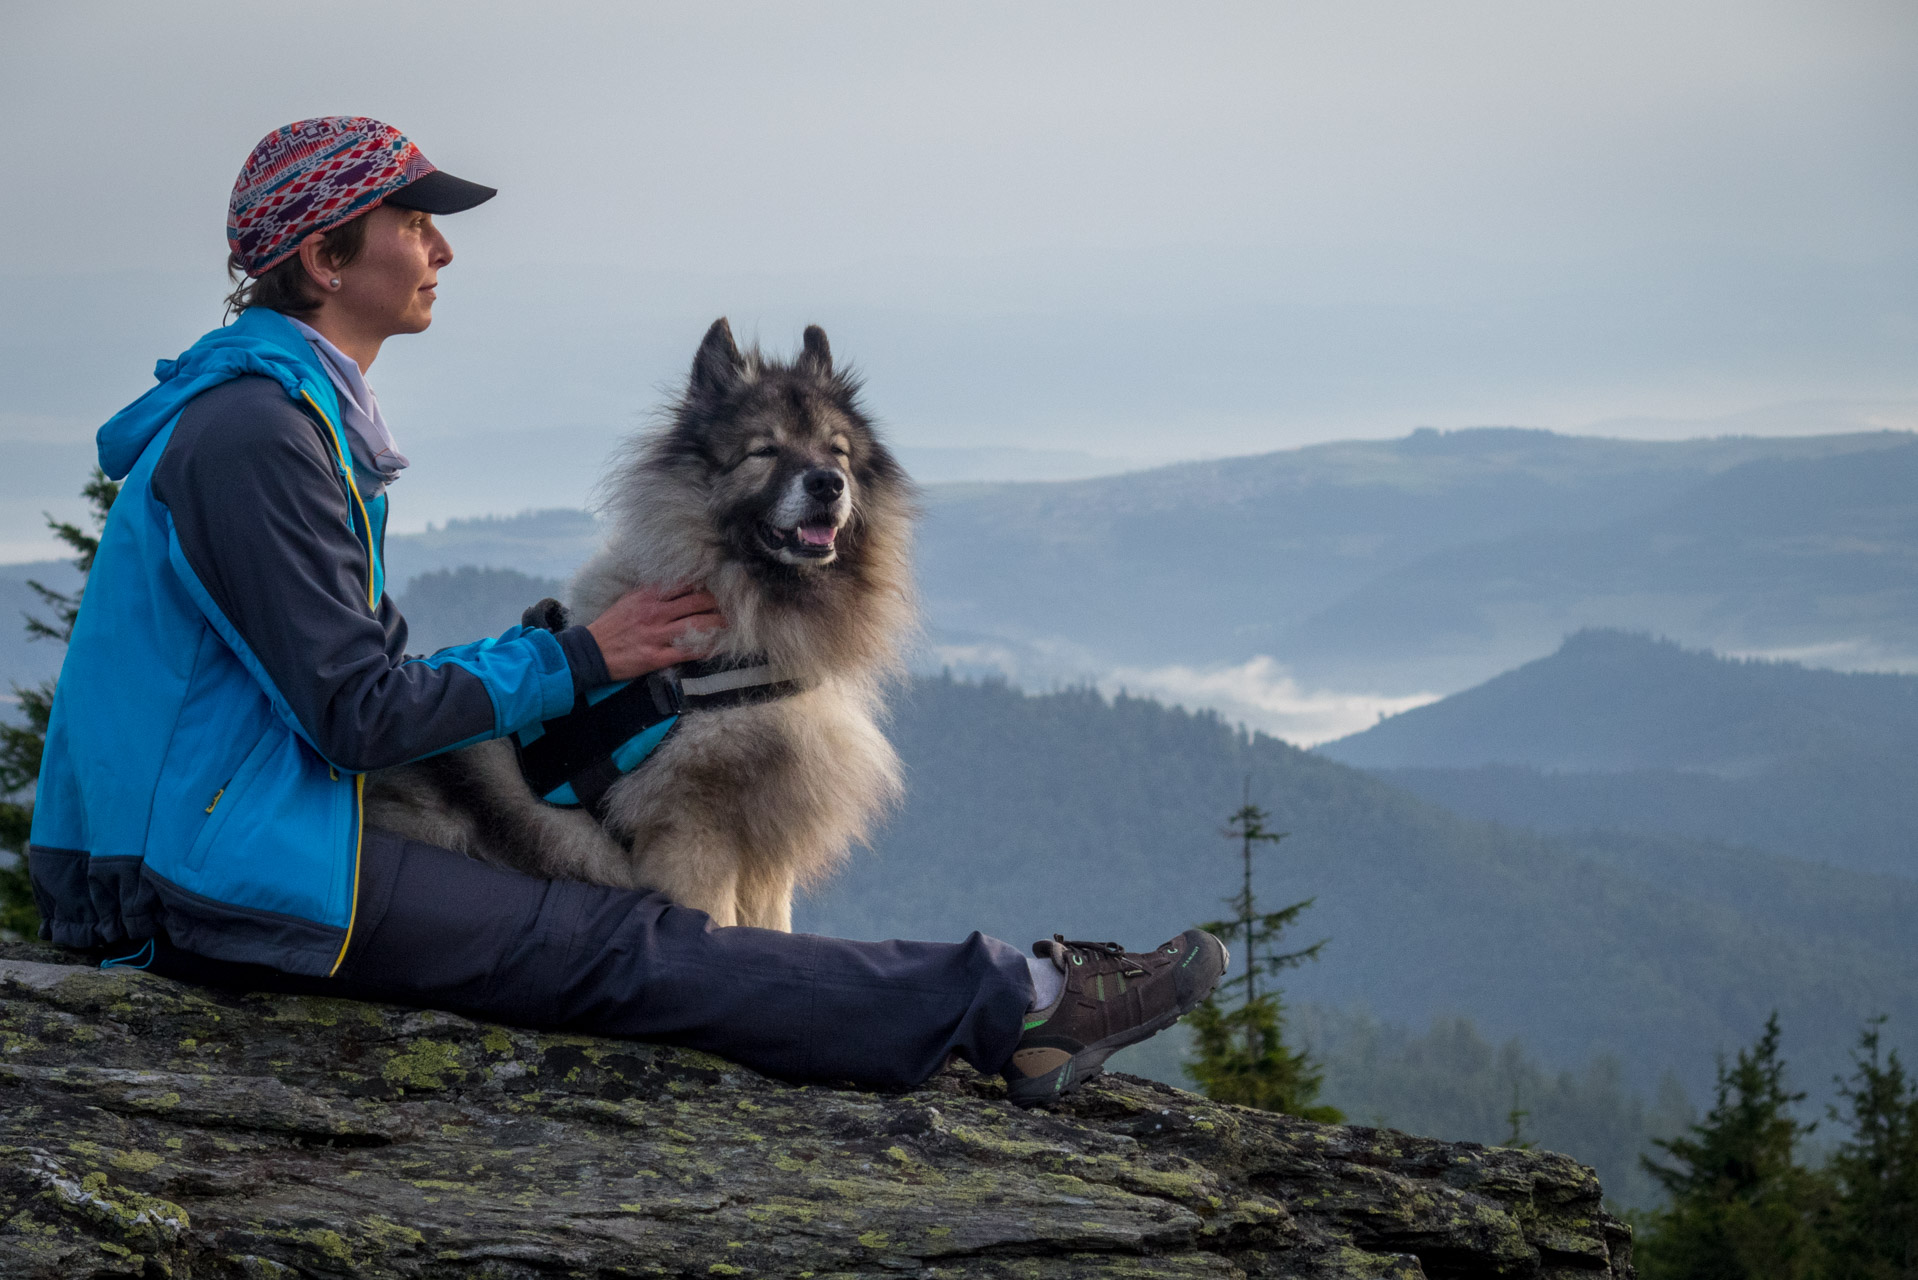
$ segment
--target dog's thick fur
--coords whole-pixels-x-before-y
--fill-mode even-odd
[[[699,348],[686,391],[655,429],[636,439],[603,488],[610,536],[568,589],[572,621],[589,623],[631,588],[697,583],[714,594],[729,625],[712,639],[714,657],[770,656],[803,690],[775,701],[690,713],[645,763],[608,792],[606,823],[540,802],[521,778],[510,742],[495,741],[376,775],[368,791],[368,822],[526,872],[622,886],[655,888],[725,924],[790,929],[792,892],[830,871],[901,791],[899,763],[878,725],[885,685],[900,672],[901,649],[914,618],[908,558],[915,490],[859,406],[857,379],[834,369],[825,334],[810,326],[800,355],[788,364],[740,350],[724,318],[713,325]]]

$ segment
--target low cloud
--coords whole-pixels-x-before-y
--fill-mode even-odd
[[[928,671],[945,670],[965,678],[1002,677],[1029,692],[1089,683],[1108,696],[1122,692],[1196,710],[1215,710],[1227,719],[1305,748],[1363,730],[1382,718],[1436,701],[1443,695],[1432,693],[1390,696],[1364,691],[1304,688],[1274,657],[1260,655],[1237,665],[1114,666],[1086,650],[1060,641],[1027,643],[977,636],[961,638],[948,636],[928,646],[914,667]]]
[[[1142,694],[1185,707],[1214,709],[1229,718],[1299,746],[1310,746],[1365,729],[1385,717],[1437,701],[1441,695],[1432,693],[1392,696],[1363,692],[1303,688],[1276,659],[1261,654],[1239,665],[1198,668],[1180,665],[1153,667],[1124,667],[1113,670],[1097,682],[1103,691]]]

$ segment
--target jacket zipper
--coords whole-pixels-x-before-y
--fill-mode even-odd
[[[376,588],[376,565],[383,576],[383,566],[379,562],[376,538],[368,512],[354,479],[350,457],[343,436],[311,394],[302,390],[302,395],[326,427],[339,460],[340,472],[352,504],[349,508],[349,528],[353,507],[359,511],[361,527],[365,530],[365,548],[367,556],[367,602],[370,613],[377,618],[379,593]],[[328,976],[337,974],[347,954],[357,917],[357,900],[364,832],[364,774],[354,774],[353,810],[354,826],[352,881],[349,890],[349,918],[341,945]],[[341,776],[336,766],[329,764],[329,775],[337,782]]]

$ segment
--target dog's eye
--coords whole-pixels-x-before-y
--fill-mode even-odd
[[[835,455],[842,458],[849,457],[849,448],[844,444],[840,443],[836,443],[831,446],[831,452]]]
[[[753,458],[769,458],[777,456],[778,450],[776,446],[766,445],[750,451],[747,456]]]

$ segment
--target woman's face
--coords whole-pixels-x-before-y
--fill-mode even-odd
[[[438,271],[453,259],[452,249],[428,213],[383,205],[368,213],[365,245],[352,263],[334,273],[341,283],[337,289],[326,289],[325,307],[362,334],[385,336],[422,332],[431,324]]]

